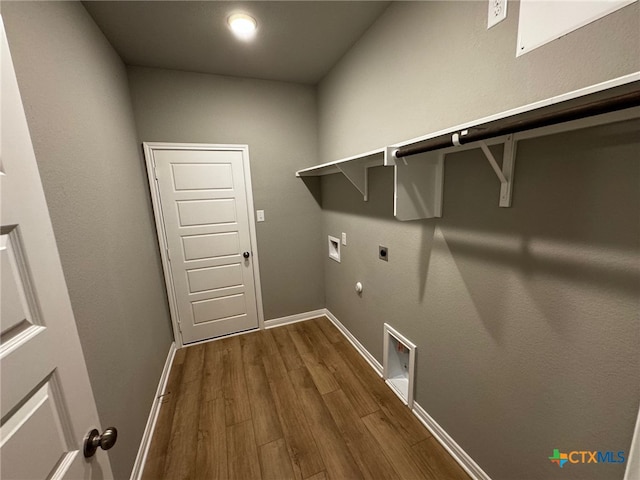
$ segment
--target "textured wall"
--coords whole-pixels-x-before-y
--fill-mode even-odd
[[[520,57],[515,57],[519,3],[509,0],[507,19],[490,30],[486,30],[487,2],[447,1],[419,1],[415,2],[395,2],[319,84],[319,122],[321,162],[339,159],[433,132],[640,70],[640,6],[637,2],[572,33]]]
[[[248,144],[255,208],[265,210],[266,221],[256,224],[265,320],[324,308],[323,269],[321,255],[321,211],[306,185],[294,176],[295,170],[317,163],[316,102],[314,88],[294,84],[136,67],[129,67],[129,77],[135,115],[140,141]]]
[[[138,448],[171,340],[170,324],[143,162],[137,142],[125,67],[79,2],[3,2],[2,11],[32,138],[81,341],[102,425],[115,425],[119,431],[118,444],[109,452],[115,478],[128,478]]]
[[[554,450],[623,450],[628,453],[640,397],[637,373],[640,369],[640,183],[640,122],[636,121],[520,142],[518,149],[513,208],[498,208],[499,182],[479,150],[453,154],[446,159],[443,219],[399,223],[393,219],[393,171],[381,167],[370,170],[370,201],[365,203],[355,188],[339,174],[322,178],[324,236],[348,233],[340,265],[324,257],[327,306],[381,362],[383,322],[389,322],[417,344],[416,400],[494,480],[571,478],[592,479],[623,478],[624,465],[567,465],[562,471],[547,460]],[[514,59],[518,4],[510,2],[508,21],[486,31],[486,2],[410,2],[394,4],[320,84],[319,107],[321,162],[369,150],[625,74],[640,69],[639,4],[635,4],[518,59]],[[389,263],[377,259],[377,245],[390,247]],[[364,283],[362,298],[352,290],[356,280]]]

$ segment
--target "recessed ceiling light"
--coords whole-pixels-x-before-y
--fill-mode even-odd
[[[255,19],[248,15],[239,13],[231,15],[228,19],[228,24],[235,35],[242,40],[250,40],[255,34],[257,24]]]

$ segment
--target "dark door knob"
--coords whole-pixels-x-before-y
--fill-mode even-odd
[[[117,440],[117,429],[114,427],[108,427],[101,436],[97,429],[91,430],[87,436],[84,443],[84,457],[87,458],[92,457],[95,453],[98,447],[102,448],[103,450],[107,450],[113,447]]]
[[[243,256],[246,260],[247,259],[250,257],[250,253],[247,251],[246,250],[243,254]]]

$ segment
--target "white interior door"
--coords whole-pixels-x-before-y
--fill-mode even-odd
[[[5,479],[86,478],[111,478],[112,474],[106,453],[102,451],[88,461],[83,457],[82,446],[84,437],[91,428],[98,427],[98,417],[80,344],[28,129],[4,30],[2,25],[1,93],[0,182],[1,211],[0,216],[0,300],[1,304],[0,359],[1,422],[0,431],[0,478]]]
[[[157,187],[156,220],[164,249],[163,257],[168,290],[173,299],[172,313],[184,344],[255,328],[259,326],[255,276],[257,259],[253,251],[250,218],[253,209],[248,193],[250,188],[248,149],[244,146],[219,146],[167,144],[145,144],[148,165],[155,173],[150,177],[152,188]]]

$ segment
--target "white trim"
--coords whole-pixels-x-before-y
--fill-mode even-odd
[[[261,330],[258,326],[257,328],[253,328],[232,333],[215,337],[208,338],[196,341],[183,344],[182,348],[188,348],[194,346],[208,343],[228,338],[242,335],[254,332],[257,332]]]
[[[414,415],[418,418],[432,434],[437,441],[449,452],[454,460],[475,480],[492,480],[482,469],[446,432],[416,401],[414,401],[412,411]],[[378,375],[382,377],[383,370],[382,366],[328,309],[325,309],[325,314],[328,318],[352,344],[356,349],[367,361]]]
[[[637,473],[640,469],[640,408],[636,420],[635,429],[630,448],[625,473],[624,480],[632,480],[637,477]]]
[[[160,409],[160,401],[161,397],[165,392],[173,362],[174,357],[177,350],[175,341],[170,346],[166,361],[158,385],[144,432],[141,441],[130,478],[130,480],[138,480],[141,478],[156,424]]]
[[[325,315],[349,341],[371,366],[381,378],[383,374],[383,367],[374,356],[369,353],[366,349],[332,313],[327,309],[325,309]]]
[[[466,472],[475,480],[492,480],[489,476],[448,434],[417,402],[414,402],[412,412],[425,426],[432,434],[435,439],[440,443]]]
[[[360,160],[371,157],[383,156],[385,149],[383,148],[379,148],[374,150],[345,158],[335,161],[328,162],[318,165],[301,169],[296,172],[296,177],[325,175],[330,174],[339,173],[340,164],[351,162],[355,160]],[[381,157],[373,166],[382,166]]]
[[[264,324],[264,328],[268,329],[280,326],[299,322],[314,319],[319,317],[326,316],[326,309],[320,309],[316,310],[282,317],[268,320],[265,320]]]
[[[184,346],[178,323],[178,312],[170,265],[167,255],[168,246],[164,226],[160,193],[155,173],[154,151],[170,149],[193,150],[234,150],[243,152],[243,166],[249,225],[249,232],[251,244],[255,295],[258,320],[258,328],[264,328],[264,314],[261,289],[255,215],[251,178],[249,152],[249,145],[229,144],[205,144],[154,142],[143,142],[144,153],[156,227],[158,240],[169,304],[174,337],[178,349]],[[201,342],[192,342],[192,344]]]
[[[570,100],[578,98],[635,82],[640,80],[640,71],[633,73],[559,95],[492,115],[451,127],[425,135],[407,140],[392,145],[388,148],[397,148],[444,135],[455,133],[468,128],[524,113]]]

